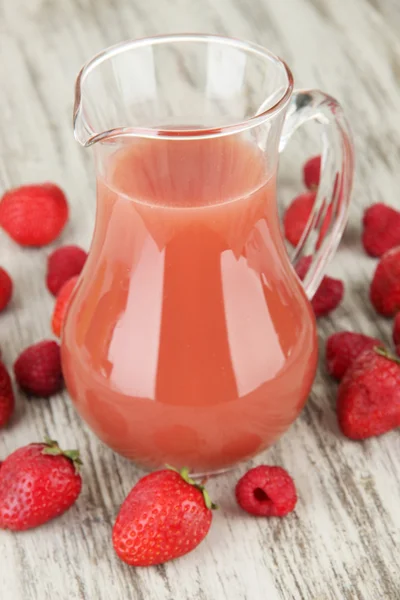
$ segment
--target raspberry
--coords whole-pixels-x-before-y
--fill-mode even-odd
[[[316,192],[312,191],[303,194],[295,198],[287,209],[284,216],[284,231],[286,239],[294,246],[297,246],[305,229],[312,212],[316,197]],[[316,247],[319,248],[329,228],[332,216],[332,204],[327,209],[320,231]],[[322,206],[320,213],[321,215],[324,210]]]
[[[307,192],[295,198],[287,209],[285,213],[283,221],[285,237],[293,246],[297,246],[303,233],[312,211],[316,196],[316,192]]]
[[[16,379],[21,388],[28,393],[37,396],[48,397],[60,391],[63,384],[63,380],[61,368],[60,348],[56,341],[44,340],[25,349],[14,364],[14,370]]]
[[[321,161],[321,156],[314,156],[306,162],[303,168],[303,178],[305,186],[309,189],[314,189],[318,187],[320,179]]]
[[[312,306],[316,317],[325,316],[335,309],[339,305],[343,298],[344,292],[344,285],[342,281],[328,276],[324,276],[321,283],[311,301]],[[296,273],[302,281],[305,277],[311,264],[311,257],[302,257],[295,267]]]
[[[9,275],[4,269],[0,267],[0,312],[6,308],[8,304],[12,297],[13,285],[12,281]]]
[[[398,312],[395,318],[393,332],[393,340],[396,347],[396,351],[399,356],[400,356],[400,312]]]
[[[70,245],[61,247],[54,251],[48,258],[46,283],[49,290],[56,297],[63,285],[71,278],[80,274],[87,258],[87,253],[82,249],[77,246]]]
[[[400,426],[400,361],[389,355],[385,349],[366,349],[354,361],[341,382],[338,389],[337,410],[339,424],[343,434],[352,439],[357,440],[379,435]]]
[[[295,270],[299,278],[303,281],[311,265],[312,260],[312,256],[304,256],[297,262],[295,266]]]
[[[235,492],[237,501],[241,508],[252,515],[271,517],[271,516],[282,517],[294,510],[297,500],[295,485],[291,477],[283,468],[274,466],[264,466],[263,465],[251,469],[238,481]]]
[[[400,247],[397,247],[384,254],[377,266],[370,288],[370,298],[373,305],[377,312],[385,316],[394,316],[400,309]]]
[[[328,373],[340,381],[352,363],[365,349],[371,349],[375,347],[384,347],[380,340],[358,333],[347,331],[342,331],[332,335],[327,339],[326,346],[326,364]]]
[[[396,246],[400,246],[400,212],[382,203],[378,203],[369,207],[364,213],[363,222],[364,227],[362,237],[362,241],[364,248],[368,254],[374,257],[379,257]]]
[[[52,320],[52,330],[54,334],[58,337],[60,337],[65,316],[70,301],[71,295],[76,285],[78,278],[78,276],[73,277],[64,284],[59,293],[57,297],[56,302],[53,313]]]
[[[13,391],[10,377],[4,365],[0,361],[0,427],[5,426],[8,422],[14,410],[14,404],[15,404]]]
[[[13,189],[5,193],[0,203],[0,224],[12,239],[23,246],[43,246],[50,243],[56,239],[66,224],[68,217],[68,205],[64,194],[58,186],[50,183],[42,183],[44,184],[28,185]]]
[[[312,306],[316,317],[326,316],[335,309],[342,301],[344,293],[344,283],[340,280],[325,276],[322,281],[317,291],[311,301]]]

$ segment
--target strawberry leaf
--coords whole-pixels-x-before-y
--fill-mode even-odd
[[[45,440],[46,446],[43,448],[42,453],[47,455],[56,456],[63,456],[69,459],[73,464],[75,468],[75,472],[79,474],[80,468],[83,464],[82,459],[81,461],[79,450],[62,450],[59,446],[57,441],[49,439],[46,435]]]
[[[377,354],[395,363],[400,365],[400,358],[398,358],[388,351],[387,349],[379,347],[375,347],[374,350]]]
[[[184,481],[190,485],[196,488],[202,493],[205,505],[210,510],[218,509],[218,505],[212,502],[210,497],[205,487],[201,483],[197,483],[193,478],[191,478],[189,473],[190,471],[188,467],[184,467],[180,470],[176,469],[176,468],[169,465],[165,465],[167,469],[177,473],[181,476]]]

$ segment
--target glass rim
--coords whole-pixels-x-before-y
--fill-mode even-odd
[[[292,72],[285,61],[261,45],[231,37],[212,34],[190,33],[181,33],[177,34],[164,34],[123,41],[102,50],[85,63],[80,70],[77,77],[75,87],[75,98],[73,116],[73,125],[76,139],[86,147],[99,141],[122,136],[184,140],[215,137],[232,134],[247,130],[268,120],[282,110],[288,102],[292,94],[294,84]],[[265,110],[240,121],[236,121],[223,126],[216,126],[208,128],[191,128],[179,127],[172,129],[157,127],[143,127],[139,126],[114,128],[97,133],[84,121],[84,126],[88,137],[84,144],[80,141],[76,132],[78,119],[81,115],[82,97],[82,91],[84,82],[93,69],[109,58],[135,48],[175,42],[209,42],[238,48],[246,52],[255,54],[266,60],[272,61],[283,68],[287,78],[287,85],[278,100],[271,106]]]

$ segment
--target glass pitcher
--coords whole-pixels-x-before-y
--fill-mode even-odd
[[[85,147],[93,147],[97,172],[97,219],[90,254],[68,312],[62,338],[62,359],[67,388],[80,415],[108,446],[143,467],[154,469],[167,463],[178,467],[189,466],[193,473],[217,473],[266,449],[288,428],[300,412],[310,392],[317,366],[316,323],[309,300],[320,282],[325,265],[336,250],[345,225],[353,172],[352,140],[340,107],[333,98],[314,90],[293,92],[293,76],[283,61],[257,45],[210,35],[172,35],[127,42],[101,52],[83,67],[77,79],[74,115],[75,138]],[[312,119],[321,125],[323,171],[314,211],[291,262],[312,254],[311,266],[303,284],[298,280],[283,243],[276,203],[276,176],[279,153],[297,127]],[[331,213],[330,226],[321,241],[319,233],[327,210]]]

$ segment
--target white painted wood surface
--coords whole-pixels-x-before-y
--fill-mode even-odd
[[[85,487],[76,507],[55,522],[23,534],[0,532],[0,600],[319,600],[395,600],[400,598],[400,439],[398,431],[360,444],[345,440],[338,431],[335,413],[336,387],[325,373],[322,362],[308,405],[297,422],[276,446],[254,461],[283,465],[294,476],[300,497],[295,513],[283,520],[256,520],[238,512],[233,495],[234,484],[246,466],[210,482],[210,490],[221,506],[208,538],[193,554],[158,568],[133,570],[119,562],[113,552],[109,535],[118,506],[140,473],[132,464],[108,451],[79,421],[65,393],[50,400],[27,401],[21,394],[12,426],[0,432],[0,459],[19,446],[41,439],[45,431],[68,447],[80,446],[85,464]],[[396,0],[134,0],[0,0],[0,191],[25,182],[47,180],[58,182],[68,192],[73,217],[58,244],[69,241],[89,246],[95,210],[94,174],[89,151],[81,150],[73,140],[71,122],[74,80],[80,65],[103,47],[127,38],[166,32],[194,31],[227,34],[261,43],[285,58],[292,68],[298,86],[319,87],[337,97],[344,106],[354,130],[357,154],[357,175],[349,226],[340,250],[329,270],[346,280],[346,298],[339,309],[319,323],[322,357],[324,337],[337,330],[349,328],[390,340],[392,323],[377,317],[369,304],[367,289],[376,262],[364,255],[360,245],[360,222],[364,207],[377,200],[400,207],[400,3]],[[11,308],[0,316],[0,348],[9,367],[23,347],[50,335],[49,323],[53,302],[44,285],[45,259],[50,250],[23,251],[0,233],[0,263],[14,275],[15,293]],[[281,164],[281,199],[288,200],[301,189],[300,167],[305,157],[317,149],[304,134],[292,142]]]

